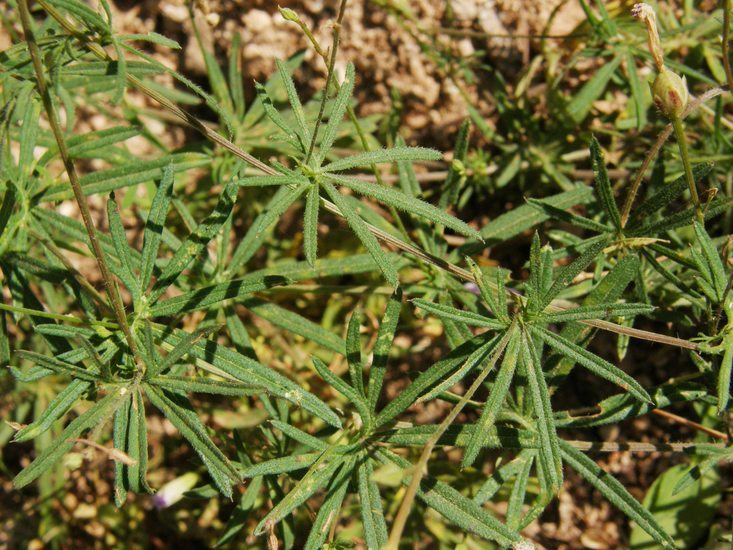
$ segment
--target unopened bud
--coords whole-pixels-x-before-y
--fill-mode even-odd
[[[668,70],[664,70],[659,73],[651,87],[652,96],[656,106],[666,117],[671,119],[682,116],[688,102],[689,94],[685,77],[681,77],[673,72]]]
[[[297,13],[293,10],[289,8],[285,8],[278,6],[279,11],[282,17],[287,21],[295,22],[296,23],[300,23],[300,19]]]
[[[451,167],[455,172],[461,176],[465,176],[466,175],[466,171],[465,166],[461,160],[459,159],[453,159],[451,163]]]

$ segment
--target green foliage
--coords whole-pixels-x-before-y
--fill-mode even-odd
[[[729,181],[719,177],[732,142],[719,104],[711,127],[690,119],[704,139],[692,149],[692,174],[680,176],[683,164],[646,141],[649,98],[636,62],[643,54],[643,37],[599,2],[586,9],[585,45],[577,58],[595,56],[603,63],[569,98],[556,88],[562,79],[548,50],[546,121],[532,114],[528,89],[543,60],[511,87],[497,68],[479,80],[475,60],[458,59],[418,23],[404,2],[378,1],[414,33],[423,48],[468,99],[458,77],[491,84],[497,110],[494,128],[468,100],[469,119],[459,129],[450,165],[436,186],[422,181],[418,163],[442,163],[445,155],[432,148],[408,146],[389,120],[381,143],[375,121],[355,116],[355,64],[347,63],[343,80],[305,102],[292,76],[305,57],[302,52],[283,62],[247,105],[239,34],[235,34],[223,65],[204,45],[192,10],[191,24],[203,57],[210,93],[136,46],[138,42],[176,50],[180,45],[158,34],[122,35],[114,31],[107,1],[98,12],[79,0],[40,0],[32,21],[25,2],[11,3],[24,30],[0,56],[0,365],[10,367],[1,380],[12,413],[0,443],[35,443],[36,457],[23,468],[3,463],[18,490],[36,481],[46,499],[78,445],[90,445],[114,461],[114,503],[120,508],[138,505],[136,494],[155,492],[166,457],[149,457],[151,440],[164,453],[173,436],[151,420],[164,418],[199,459],[182,466],[209,479],[186,497],[237,501],[216,545],[223,548],[248,535],[282,539],[284,547],[338,547],[347,536],[372,548],[423,543],[423,521],[450,524],[450,543],[477,547],[481,538],[506,547],[525,542],[522,533],[566,487],[567,468],[572,468],[631,521],[633,547],[690,547],[704,539],[721,497],[719,465],[732,459],[730,444],[711,443],[708,434],[724,440],[733,367]],[[641,503],[588,452],[622,446],[597,440],[597,428],[668,409],[678,416],[690,406],[718,412],[701,419],[697,440],[650,447],[690,454],[691,467],[677,465],[660,474]],[[169,151],[145,124],[150,114],[127,100],[132,88],[209,139]],[[667,345],[688,350],[691,360],[660,378],[645,357]],[[602,118],[589,135],[587,121],[607,94],[627,90],[629,101],[618,121]],[[125,118],[102,130],[76,134],[78,116],[90,109]],[[718,23],[699,29],[691,20],[668,31],[687,40],[717,37]],[[635,184],[617,176],[605,159],[634,170],[638,150],[651,151]],[[669,66],[702,83],[715,84],[704,70],[670,61]],[[325,50],[293,10],[283,10],[325,57]],[[471,200],[502,191],[512,209]],[[594,380],[614,393],[595,397],[576,388]],[[218,129],[176,105],[209,109]],[[157,154],[141,160],[127,145],[133,137]],[[169,89],[152,79],[164,73],[182,87]],[[711,75],[721,53],[705,51]],[[658,159],[648,182],[643,174],[655,154]],[[87,217],[91,198],[105,207]],[[634,343],[638,338],[655,343],[653,352]],[[707,202],[693,205],[696,185]],[[577,144],[566,137],[580,127]],[[588,427],[588,440],[574,439]]]

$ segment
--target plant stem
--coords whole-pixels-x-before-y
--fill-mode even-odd
[[[729,44],[730,26],[730,18],[731,0],[724,0],[723,5],[723,25],[722,52],[723,62],[727,84],[730,89],[733,89],[733,71],[731,70]]]
[[[347,105],[347,114],[358,136],[364,152],[370,152],[371,150],[366,134],[351,104]],[[312,43],[316,51],[328,65],[329,62],[327,55],[308,27],[299,19],[298,24]],[[404,236],[406,240],[411,240],[399,214],[394,206],[390,205],[388,207],[390,214],[394,220],[400,233]],[[370,168],[378,185],[384,186],[385,182],[376,164],[371,164]],[[334,80],[334,85],[336,92],[340,91],[341,86],[339,82]],[[318,117],[317,125],[318,125],[322,115]],[[316,126],[315,134],[319,130]],[[312,143],[316,140],[314,136]]]
[[[412,477],[397,514],[394,520],[387,544],[383,548],[383,550],[397,550],[410,512],[425,469],[436,444],[445,431],[452,423],[484,381],[501,356],[517,329],[515,324],[510,326],[492,354],[488,363],[460,400],[441,423],[438,428],[426,443],[419,459],[412,469]]]
[[[57,320],[70,323],[97,326],[102,326],[106,328],[116,329],[119,326],[115,323],[95,320],[86,321],[73,316],[58,314],[42,311],[16,306],[10,306],[0,302],[0,310],[4,310],[13,313],[22,314],[34,317]]]
[[[687,426],[721,440],[725,441],[729,440],[727,434],[707,427],[701,424],[661,409],[653,409],[651,412],[656,415],[665,418],[670,421],[679,424]]]
[[[61,129],[59,115],[46,83],[40,50],[33,34],[31,18],[27,0],[19,0],[18,4],[21,22],[36,78],[38,91],[40,95],[56,142],[87,232],[92,251],[94,255],[104,283],[105,289],[119,326],[122,330],[132,353],[138,363],[138,368],[145,368],[139,356],[136,344],[129,327],[121,298],[115,281],[109,269],[81,186]]]
[[[669,123],[660,133],[652,146],[649,150],[630,187],[621,212],[621,227],[625,227],[628,221],[633,204],[644,176],[652,161],[657,155],[666,141],[673,132],[673,124]],[[690,100],[680,118],[682,120],[706,102],[732,89],[729,86],[712,88],[700,96]]]
[[[695,206],[697,220],[700,224],[704,224],[704,216],[701,207],[698,193],[692,170],[684,127],[681,117],[677,116],[672,116],[672,123],[678,143],[686,177],[687,179],[692,201]]]
[[[329,91],[333,77],[335,64],[340,38],[341,27],[346,8],[347,0],[341,0],[338,15],[334,24],[333,39],[327,73],[327,78],[325,87],[321,101],[319,112],[305,161],[306,166],[309,163],[312,157],[318,133],[324,114]]]

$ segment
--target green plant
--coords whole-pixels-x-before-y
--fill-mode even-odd
[[[399,135],[391,148],[374,149],[376,125],[362,124],[353,106],[355,67],[348,63],[343,82],[336,82],[334,67],[346,2],[341,1],[329,54],[292,10],[282,13],[301,27],[329,69],[321,96],[303,105],[291,74],[301,57],[277,64],[278,76],[256,87],[256,100],[247,109],[235,40],[224,74],[193,28],[204,55],[211,94],[132,44],[139,40],[174,49],[178,44],[158,35],[116,35],[105,0],[100,14],[79,0],[39,0],[36,22],[25,0],[15,6],[23,33],[0,57],[2,168],[0,219],[0,265],[5,293],[0,315],[0,362],[10,363],[14,392],[44,395],[43,407],[18,406],[13,442],[37,441],[38,453],[13,479],[18,489],[40,479],[42,492],[48,495],[75,444],[101,447],[114,462],[114,502],[122,508],[138,493],[155,491],[149,482],[149,418],[167,418],[195,452],[212,482],[189,493],[190,498],[239,498],[217,544],[233,544],[246,528],[288,546],[335,547],[358,535],[370,549],[420,543],[415,517],[439,515],[462,530],[451,544],[487,539],[501,546],[521,545],[523,529],[541,516],[562,488],[568,465],[637,525],[631,539],[667,547],[698,542],[711,519],[693,534],[668,533],[664,505],[718,502],[713,483],[719,463],[732,459],[722,415],[729,412],[732,346],[730,246],[722,232],[731,202],[729,188],[718,188],[718,169],[685,146],[682,119],[725,90],[718,88],[671,111],[682,164],[658,154],[673,127],[662,130],[630,185],[613,186],[599,139],[589,137],[593,186],[573,183],[560,165],[564,144],[555,137],[529,151],[510,144],[515,136],[539,131],[538,120],[520,118],[517,107],[502,111],[512,128],[496,143],[512,159],[502,170],[497,192],[520,172],[528,154],[563,192],[532,199],[479,228],[454,216],[456,205],[468,205],[467,179],[484,158],[471,150],[470,123],[460,126],[451,165],[439,187],[423,188],[412,165],[444,158],[434,149],[407,146]],[[575,433],[687,404],[703,410],[696,440],[665,444],[578,441]],[[71,136],[79,108],[120,106],[126,120],[145,125],[126,95],[134,91],[155,100],[166,112],[210,140],[170,151],[143,126],[124,125],[119,117],[107,129]],[[693,467],[667,470],[643,504],[587,454],[587,450],[692,453]],[[637,129],[643,129],[648,102],[636,75],[636,47],[612,42],[613,59],[556,112],[558,128],[582,122],[625,61]],[[624,370],[631,339],[687,351],[695,371],[657,377],[649,385]],[[485,270],[482,252],[533,229],[523,278],[497,267]],[[623,391],[571,407],[559,404],[577,365]],[[404,357],[397,336],[436,325],[445,337],[430,340],[438,355],[424,362],[408,359],[409,376],[392,367]],[[271,419],[255,430],[213,430],[206,422],[218,403],[251,413],[258,407]],[[597,16],[584,1],[594,41],[610,40],[619,27],[599,1]],[[301,238],[272,236],[277,220],[302,209]],[[160,155],[139,162],[124,144],[137,135]],[[219,131],[177,104],[204,104],[217,116]],[[431,404],[447,410],[441,421],[413,422],[413,413]],[[324,218],[331,224],[346,223],[357,239],[321,235]],[[102,198],[106,232],[96,226],[89,196]],[[189,89],[173,91],[149,79],[163,72]],[[322,494],[324,498],[305,529],[302,508]],[[400,188],[387,185],[379,165],[394,167]],[[54,207],[72,198],[82,222]],[[364,150],[346,155],[333,147],[338,140]],[[731,143],[718,123],[713,130],[720,148]],[[92,259],[94,268],[77,269],[70,256]],[[340,517],[359,526],[341,538]],[[504,518],[488,505],[493,500],[507,501]],[[470,116],[487,139],[486,125],[474,108]],[[379,473],[397,472],[397,482],[379,484]],[[703,186],[719,194],[704,202],[696,191]],[[131,190],[144,185],[152,198],[138,200]],[[587,349],[600,339],[617,353]],[[407,25],[414,21],[404,9],[389,3]],[[266,163],[255,156],[266,150],[280,159]],[[460,465],[443,450],[461,448]],[[206,173],[195,182],[184,180],[194,169]],[[371,167],[375,182],[355,172]],[[130,241],[129,227],[139,228],[140,238]],[[656,156],[651,181],[641,183]],[[88,160],[101,162],[104,168],[89,170]],[[190,184],[201,193],[186,201]],[[675,337],[662,329],[672,319]],[[626,190],[621,208],[615,196]]]

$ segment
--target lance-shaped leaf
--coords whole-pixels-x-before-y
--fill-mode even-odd
[[[241,396],[256,395],[262,391],[260,388],[253,388],[247,385],[240,383],[200,377],[187,377],[167,375],[153,378],[147,381],[151,384],[173,392],[186,392],[233,396]]]
[[[474,277],[475,282],[479,289],[480,296],[488,306],[492,314],[505,325],[509,324],[510,318],[506,305],[506,299],[504,283],[501,273],[497,272],[496,283],[496,290],[493,291],[486,282],[484,274],[478,265],[470,258],[466,257],[466,261]]]
[[[283,117],[275,107],[267,91],[266,87],[255,81],[255,87],[258,97],[265,112],[268,118],[285,133],[287,142],[294,148],[302,151],[307,145],[304,146],[302,140],[302,134],[300,134],[294,129],[290,127]]]
[[[599,255],[605,247],[608,242],[607,236],[602,236],[594,239],[584,251],[572,262],[564,266],[557,271],[557,275],[552,285],[541,297],[541,305],[540,310],[544,309],[557,295],[561,291],[578,275],[591,263],[596,260]]]
[[[486,539],[494,541],[504,547],[510,546],[514,543],[522,542],[522,537],[517,533],[503,524],[482,507],[467,498],[447,484],[425,476],[418,489],[416,496],[431,508],[459,527]],[[381,449],[376,453],[385,462],[391,462],[406,470],[413,465],[403,458],[391,452]],[[404,485],[409,485],[412,476],[406,475],[401,478]]]
[[[84,432],[105,423],[114,413],[117,408],[127,396],[127,388],[120,389],[104,397],[70,423],[59,436],[55,444],[49,447],[36,457],[34,461],[17,475],[13,481],[16,488],[21,488],[32,482],[40,476],[73,447],[77,439]]]
[[[469,311],[459,310],[453,307],[426,301],[422,299],[416,298],[411,301],[418,307],[443,319],[448,319],[474,326],[496,330],[501,330],[506,328],[505,323],[492,319],[480,314]]]
[[[127,451],[127,434],[129,430],[129,413],[131,405],[131,398],[127,398],[119,408],[115,411],[113,426],[113,440],[114,448],[123,452]],[[116,506],[119,508],[123,506],[127,499],[128,491],[128,482],[125,475],[125,465],[120,461],[115,461],[115,476],[114,497]]]
[[[651,313],[655,308],[647,304],[633,303],[621,303],[619,304],[606,304],[582,306],[561,311],[543,314],[543,321],[549,323],[558,323],[591,319],[601,319],[619,316],[629,318],[640,315]]]
[[[439,205],[442,209],[446,209],[458,202],[459,191],[460,184],[465,175],[462,168],[466,160],[466,156],[469,148],[469,139],[471,128],[470,121],[466,118],[459,129],[453,151],[453,161],[450,166],[448,174],[442,186]]]
[[[507,509],[506,518],[507,527],[514,530],[519,530],[522,516],[522,510],[526,497],[528,483],[531,470],[534,460],[532,458],[523,463],[517,474],[515,481],[512,486]]]
[[[420,403],[440,397],[458,383],[478,365],[482,363],[486,357],[482,350],[478,350],[470,355],[462,366],[457,370],[442,380],[429,391],[417,399],[416,403]],[[483,336],[486,341],[490,341],[490,335],[484,334]],[[491,350],[495,348],[492,345]]]
[[[714,300],[718,303],[722,301],[728,282],[724,266],[719,254],[715,247],[713,242],[705,228],[696,221],[694,225],[696,240],[700,247],[699,251],[693,247],[690,251],[701,275],[702,279],[698,279],[699,283],[706,283],[702,287],[710,299]]]
[[[615,366],[583,348],[550,331],[543,327],[534,325],[530,329],[533,333],[558,352],[572,359],[595,374],[617,385],[642,401],[651,402],[651,398],[644,388],[633,378]]]
[[[437,150],[420,147],[403,147],[398,146],[390,148],[377,150],[353,155],[337,160],[326,165],[321,168],[323,172],[338,172],[354,168],[363,167],[368,167],[375,164],[390,163],[401,161],[438,161],[442,159],[442,154]]]
[[[580,415],[574,415],[569,411],[558,411],[554,413],[556,426],[561,427],[595,427],[620,422],[627,419],[645,415],[655,408],[662,409],[667,407],[673,403],[694,401],[706,398],[707,392],[703,386],[695,383],[675,381],[658,387],[653,395],[653,403],[640,402],[633,396],[627,393],[614,395],[599,402],[591,413]]]
[[[696,207],[693,206],[682,211],[665,216],[657,221],[650,221],[647,223],[627,229],[626,234],[627,238],[640,237],[644,237],[648,235],[656,235],[664,232],[691,225],[696,219]],[[733,204],[733,197],[722,197],[711,201],[707,203],[703,213],[703,216],[706,221],[714,218],[729,209],[731,204]]]
[[[357,469],[357,479],[363,528],[367,548],[382,548],[387,541],[388,535],[384,515],[382,501],[378,488],[373,478],[374,474],[372,460],[366,455],[361,461]]]
[[[366,197],[371,198],[398,209],[428,220],[437,225],[442,225],[468,237],[481,239],[480,233],[462,221],[429,203],[405,194],[397,189],[334,174],[327,173],[323,175],[326,179],[349,188]]]
[[[184,333],[185,335],[179,343],[166,355],[164,360],[158,360],[154,361],[155,364],[149,367],[146,372],[146,378],[151,378],[156,377],[159,373],[164,373],[173,366],[190,351],[190,347],[195,343],[218,331],[221,327],[217,325],[206,327],[197,330],[192,333]],[[152,353],[154,347],[151,340],[149,347]],[[152,331],[149,333],[152,338]],[[147,327],[151,326],[148,323]]]
[[[57,420],[64,416],[74,403],[81,398],[90,387],[91,383],[87,381],[77,379],[72,381],[49,403],[42,415],[31,423],[15,433],[13,440],[15,442],[24,442],[35,438],[46,432]]]
[[[190,355],[211,365],[235,379],[252,386],[257,386],[268,393],[282,398],[316,415],[335,427],[340,427],[340,421],[338,417],[325,403],[290,380],[250,358],[219,345],[212,341],[200,341],[192,344],[189,351]],[[174,331],[165,336],[165,341],[174,347],[185,339],[186,333],[181,331]]]
[[[346,355],[352,387],[364,399],[366,395],[364,390],[363,377],[363,363],[361,353],[361,342],[360,338],[361,320],[362,319],[360,310],[356,309],[352,314],[348,324],[346,343]]]
[[[388,283],[394,287],[398,286],[399,282],[397,271],[393,264],[391,263],[375,237],[369,230],[366,224],[341,193],[325,178],[321,185],[331,199],[337,206],[351,228],[370,254],[384,276]]]
[[[268,229],[310,186],[304,183],[294,188],[284,186],[280,187],[270,200],[263,211],[255,218],[244,237],[237,246],[233,254],[229,267],[230,271],[235,272],[255,254],[268,234]]]
[[[442,381],[455,370],[465,365],[475,366],[491,352],[499,341],[499,337],[488,340],[485,335],[480,335],[463,344],[452,351],[442,359],[435,363],[423,372],[378,414],[375,420],[375,426],[381,426],[392,420],[398,415],[409,407],[427,390],[437,383]]]
[[[682,195],[689,187],[686,176],[682,175],[671,183],[664,184],[657,192],[642,202],[639,206],[634,209],[632,219],[627,227],[631,229],[639,228],[645,217],[667,206]],[[711,163],[700,163],[693,166],[693,177],[696,182],[705,177],[712,169],[714,165]]]
[[[390,297],[380,324],[375,345],[373,351],[373,359],[371,368],[369,372],[369,379],[367,391],[367,395],[371,411],[374,412],[379,398],[383,382],[390,351],[399,319],[402,302],[402,289],[397,289]]]
[[[312,360],[313,364],[319,374],[331,387],[339,392],[347,398],[354,406],[362,417],[362,421],[367,422],[370,417],[370,412],[364,397],[354,388],[348,384],[330,370],[326,364],[318,358],[313,355]]]
[[[481,435],[484,447],[494,449],[515,449],[530,448],[534,449],[539,447],[539,441],[536,433],[528,430],[520,430],[512,427],[502,426],[493,426]],[[435,433],[439,426],[435,425],[420,425],[406,428],[397,428],[379,433],[379,440],[391,446],[424,446]],[[440,437],[436,445],[445,446],[466,447],[478,429],[475,424],[455,424],[448,427]]]
[[[320,166],[337,137],[339,128],[346,112],[354,88],[355,80],[355,71],[353,63],[349,62],[346,67],[345,76],[336,98],[332,103],[332,108],[318,150],[314,156],[314,166]],[[328,93],[327,89],[324,93]]]
[[[573,468],[610,501],[615,506],[628,517],[634,521],[658,543],[665,548],[674,548],[674,542],[671,538],[658,524],[653,515],[634,498],[619,481],[603,470],[592,460],[580,451],[575,449],[568,443],[561,441],[560,446],[563,461]]]
[[[291,108],[297,124],[295,130],[301,143],[302,152],[306,153],[311,140],[311,135],[307,125],[304,110],[287,66],[281,60],[276,60],[276,65],[279,73],[284,85]]]
[[[271,425],[279,430],[284,434],[298,442],[303,444],[312,449],[324,451],[329,446],[326,442],[286,423],[278,420],[271,420]]]
[[[527,203],[545,214],[550,218],[565,222],[576,227],[582,228],[597,232],[604,233],[613,231],[613,227],[602,224],[583,216],[578,215],[573,213],[553,206],[545,201],[531,198],[527,198]]]
[[[255,529],[254,534],[261,535],[269,525],[278,523],[295,509],[300,506],[317,492],[324,488],[340,468],[345,468],[352,462],[348,457],[336,456],[319,469],[311,469],[297,484],[260,522]]]
[[[480,419],[477,423],[472,436],[467,445],[462,463],[462,467],[466,468],[474,463],[487,438],[491,435],[490,429],[494,426],[498,414],[505,400],[513,378],[517,363],[521,338],[519,334],[515,333],[508,343],[500,369],[490,390],[489,396],[483,407]]]
[[[524,449],[514,459],[500,466],[484,483],[476,494],[473,500],[479,505],[481,505],[491,500],[493,496],[497,493],[506,482],[519,474],[528,464],[531,465],[534,460],[534,455],[536,451],[528,449]]]
[[[568,104],[566,108],[568,114],[576,124],[580,124],[586,117],[590,111],[595,100],[600,97],[624,57],[618,54],[609,62],[605,62],[592,78],[577,92],[573,96],[572,100]]]
[[[170,203],[174,179],[172,166],[168,165],[164,170],[162,179],[159,184],[149,212],[144,231],[140,279],[140,289],[141,293],[145,291],[149,285],[155,264],[166,218]]]
[[[353,465],[350,464],[340,470],[338,474],[333,477],[326,490],[326,496],[311,527],[309,535],[303,550],[319,550],[323,548],[330,531],[329,527],[333,522],[338,521],[338,514],[349,486],[349,479],[352,473]]]
[[[297,313],[288,310],[272,302],[268,302],[257,298],[247,298],[241,303],[253,313],[259,317],[266,320],[276,326],[303,337],[307,341],[315,342],[327,349],[341,354],[345,354],[344,342],[339,336]]]
[[[476,253],[488,246],[494,245],[507,240],[548,219],[550,216],[530,205],[525,204],[499,216],[483,227],[480,231],[483,243],[471,241],[459,247],[458,252],[462,257]],[[584,204],[590,201],[593,196],[592,189],[585,185],[578,185],[576,188],[541,200],[543,202],[558,208],[569,208],[578,204]]]
[[[128,163],[124,166],[93,172],[80,178],[83,193],[87,196],[98,193],[107,193],[111,191],[160,178],[163,174],[164,167],[169,166],[173,172],[180,172],[210,164],[210,158],[204,155],[189,153],[181,153],[153,160],[149,160]],[[73,197],[68,184],[50,187],[43,195],[43,201],[56,201],[65,200]]]
[[[14,353],[21,358],[25,358],[33,362],[40,367],[50,370],[59,374],[66,374],[75,378],[89,382],[96,382],[100,380],[99,374],[83,369],[71,364],[38,353],[25,350],[18,350]]]
[[[590,151],[592,165],[595,176],[596,190],[605,212],[612,224],[617,228],[621,228],[620,214],[613,194],[613,189],[609,178],[600,144],[593,135],[591,142]]]
[[[284,277],[275,275],[261,275],[258,271],[240,279],[236,279],[190,291],[157,303],[149,310],[152,317],[163,317],[181,314],[203,309],[207,309],[214,305],[230,300],[234,302],[241,301],[254,293],[278,286],[288,285],[291,281]]]
[[[303,244],[305,257],[309,265],[314,266],[317,258],[318,236],[318,218],[320,202],[319,188],[317,184],[313,184],[307,193],[303,227]]]
[[[721,414],[726,411],[729,403],[731,390],[731,377],[733,369],[733,332],[728,332],[724,338],[724,353],[721,362],[718,374],[717,388],[718,404],[718,412]]]
[[[240,476],[236,469],[209,437],[204,426],[186,398],[180,395],[167,392],[149,384],[144,384],[145,392],[153,405],[160,410],[189,442],[201,459],[208,470],[214,482],[223,495],[232,498],[232,485],[240,482]]]
[[[244,478],[253,478],[266,475],[276,475],[309,468],[324,454],[320,451],[315,452],[291,455],[263,461],[245,468],[242,473]]]
[[[637,255],[629,254],[620,259],[610,270],[606,276],[597,284],[584,301],[583,305],[587,307],[604,304],[612,303],[618,300],[629,283],[635,278],[640,265],[640,261]],[[557,387],[564,378],[573,369],[574,361],[564,355],[548,373],[548,380],[552,380],[551,386]],[[579,343],[590,333],[591,328],[577,323],[567,323],[560,334],[568,340]]]
[[[150,294],[149,301],[154,302],[178,277],[203,250],[211,239],[217,234],[228,218],[234,206],[238,188],[235,184],[231,183],[225,187],[215,208],[203,222],[184,240],[163,269]]]
[[[524,332],[523,337],[523,345],[520,355],[520,359],[523,363],[526,373],[535,416],[537,421],[536,425],[540,440],[539,457],[543,464],[542,473],[547,476],[547,484],[552,494],[561,491],[563,477],[562,464],[560,455],[559,440],[556,432],[548,388],[546,384],[543,370],[535,344],[530,336]]]

